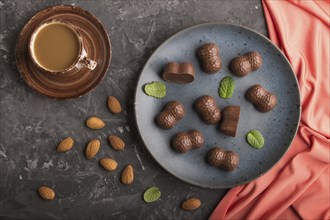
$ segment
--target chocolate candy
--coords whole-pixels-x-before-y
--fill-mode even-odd
[[[163,79],[168,82],[180,83],[183,84],[192,82],[194,79],[194,68],[192,64],[190,63],[185,62],[181,63],[171,62],[166,65],[166,66],[163,73]]]
[[[215,147],[211,149],[210,149],[207,155],[207,161],[210,165],[221,168],[227,171],[231,171],[237,168],[237,167],[239,163],[239,156],[236,152],[232,151],[227,151],[224,149],[219,147]]]
[[[204,45],[199,48],[197,53],[201,64],[202,70],[206,73],[214,73],[218,72],[221,68],[222,67],[222,63],[221,58],[219,52],[219,47],[215,44],[213,43],[209,43]]]
[[[204,142],[204,137],[202,133],[195,129],[185,132],[179,132],[172,138],[171,143],[172,147],[177,151],[181,153],[184,153],[190,150],[195,148],[199,148],[203,146]]]
[[[157,116],[156,120],[159,126],[164,129],[170,129],[174,127],[177,123],[177,122],[183,118],[185,114],[185,110],[183,104],[178,101],[173,100],[173,101],[168,102],[163,109],[161,113]]]
[[[221,112],[217,105],[215,100],[212,96],[206,95],[200,97],[195,101],[194,106],[195,110],[199,113],[201,119],[207,124],[214,124],[220,121],[221,117]]]
[[[246,99],[254,105],[258,111],[263,112],[268,112],[272,110],[277,104],[277,97],[273,94],[268,91],[260,85],[258,84],[256,84],[248,89],[245,94]]]
[[[250,72],[255,71],[261,67],[262,63],[262,58],[260,54],[256,51],[252,51],[240,56],[234,58],[230,63],[229,67],[232,73],[239,77],[243,77],[249,74]]]
[[[233,137],[235,137],[238,125],[240,114],[240,106],[227,106],[222,110],[222,114],[219,128],[221,132],[222,132]]]

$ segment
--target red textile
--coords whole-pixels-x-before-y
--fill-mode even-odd
[[[272,169],[263,176],[248,184],[231,189],[222,200],[211,215],[209,220],[236,219],[330,219],[330,171],[329,167],[330,157],[330,67],[330,1],[294,0],[266,0],[262,2],[264,10],[270,38],[284,53],[289,60],[298,79],[301,93],[302,113],[298,132],[288,152]]]

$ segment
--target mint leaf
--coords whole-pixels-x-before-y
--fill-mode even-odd
[[[231,98],[234,92],[235,87],[235,83],[233,78],[230,76],[225,76],[220,82],[219,88],[218,91],[220,97],[226,99]]]
[[[148,189],[144,192],[144,193],[143,197],[145,202],[149,203],[157,201],[160,198],[161,194],[161,193],[158,187],[152,187]]]
[[[166,87],[164,83],[158,82],[154,82],[147,84],[144,86],[144,90],[146,94],[153,97],[162,99],[163,98],[166,96]]]
[[[250,130],[252,131],[248,132],[246,136],[247,140],[247,141],[252,147],[260,149],[261,148],[264,146],[264,138],[261,133],[257,130]]]

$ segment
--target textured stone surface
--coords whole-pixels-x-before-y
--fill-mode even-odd
[[[1,62],[0,73],[0,120],[0,218],[5,219],[177,219],[206,219],[223,196],[226,190],[209,190],[189,185],[173,177],[159,166],[151,157],[142,143],[137,133],[133,113],[134,90],[140,72],[144,64],[156,47],[173,34],[187,27],[204,22],[219,21],[242,25],[252,28],[266,35],[266,30],[260,0],[238,0],[210,1],[205,0],[173,1],[97,1],[93,0],[75,1],[46,1],[0,0],[0,58]],[[94,91],[78,99],[63,101],[57,101],[38,95],[24,83],[17,69],[15,61],[15,45],[18,34],[30,17],[47,6],[52,6],[59,4],[72,4],[85,8],[98,17],[107,29],[112,42],[113,58],[106,77]],[[87,161],[84,155],[84,150],[87,143],[92,138],[99,138],[102,146],[99,153],[93,160]],[[143,191],[152,186],[158,186],[162,192],[161,200],[147,205],[142,199]],[[119,182],[121,170],[128,164],[132,164],[135,170],[135,182],[129,186],[125,186]],[[105,128],[99,131],[93,131],[84,126],[84,121],[93,114],[103,118],[107,124]],[[201,198],[202,204],[201,208],[193,212],[184,211],[180,207],[181,202],[192,195]],[[125,109],[121,114],[113,115],[107,110],[106,101],[109,95],[117,96]],[[73,137],[76,142],[74,147],[70,152],[63,154],[56,153],[56,144],[67,135]],[[37,195],[37,188],[41,185],[47,185],[55,189],[57,198],[53,201],[45,202]],[[118,161],[118,169],[113,172],[105,172],[98,163],[98,159],[109,155]],[[125,151],[118,152],[109,147],[107,137],[111,134],[118,135],[126,141]]]

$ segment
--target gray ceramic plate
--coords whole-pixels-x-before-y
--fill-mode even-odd
[[[277,163],[288,149],[296,133],[300,117],[300,98],[298,84],[289,62],[276,46],[263,36],[255,31],[239,26],[216,23],[209,23],[191,27],[176,34],[163,43],[153,54],[146,64],[141,74],[137,87],[135,101],[135,114],[139,132],[150,153],[159,164],[170,173],[184,181],[198,186],[210,188],[228,188],[246,183],[262,175]],[[193,103],[198,97],[206,94],[211,95],[216,99],[218,105],[221,109],[228,105],[241,105],[241,114],[237,133],[235,138],[220,133],[215,126],[204,124],[193,109]],[[263,66],[257,71],[243,78],[237,78],[229,72],[228,65],[231,59],[238,55],[243,54],[252,50],[258,50],[263,58]],[[201,70],[196,55],[196,49],[207,42],[213,42],[219,45],[223,66],[220,73],[208,75]],[[244,97],[245,91],[251,86],[258,83],[278,96],[278,105],[274,110],[268,113],[260,113]],[[185,61],[193,63],[195,70],[195,79],[192,83],[185,85],[164,82],[161,77],[164,66],[170,61],[180,62]],[[236,170],[229,172],[208,165],[205,161],[206,152],[214,146],[218,146],[238,152],[240,156],[240,164]],[[205,147],[182,154],[176,152],[170,146],[170,139],[177,132],[191,129],[199,129],[205,136]],[[183,103],[186,109],[186,115],[173,129],[169,130],[160,129],[155,122],[155,118],[167,101],[177,100]],[[160,81],[165,83],[167,87],[167,96],[161,100],[147,96],[143,91],[143,85],[154,81]],[[232,75],[234,78],[236,86],[233,97],[227,100],[219,98],[218,91],[219,81],[226,75]],[[259,129],[265,137],[265,146],[261,149],[255,149],[249,146],[246,141],[246,134],[252,129]]]

